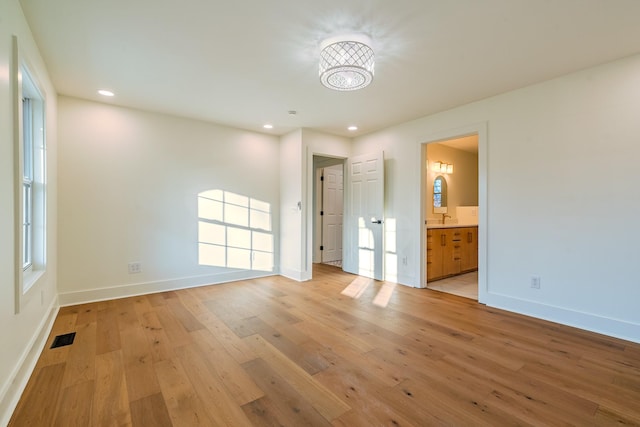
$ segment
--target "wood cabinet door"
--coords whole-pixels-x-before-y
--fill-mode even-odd
[[[461,233],[459,228],[452,228],[448,229],[443,229],[445,236],[445,245],[443,249],[443,275],[447,276],[452,275],[459,274],[461,270]]]
[[[427,232],[427,282],[443,276],[443,249],[445,245],[444,239],[446,238],[441,229],[429,229]]]
[[[478,270],[478,256],[477,227],[460,228],[461,232],[462,241],[461,247],[462,251],[461,256],[461,272]]]

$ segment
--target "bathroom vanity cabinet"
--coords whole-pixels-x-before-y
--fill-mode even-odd
[[[477,270],[478,266],[478,261],[477,226],[441,226],[427,228],[427,281],[431,281],[464,273]]]

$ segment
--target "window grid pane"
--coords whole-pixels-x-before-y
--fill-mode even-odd
[[[23,182],[23,189],[23,232],[22,234],[23,242],[22,264],[24,270],[32,264],[32,203],[32,182]]]

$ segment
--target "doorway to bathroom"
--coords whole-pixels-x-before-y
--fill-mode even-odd
[[[424,258],[425,284],[427,288],[478,300],[478,275],[479,259],[478,255],[479,199],[479,137],[476,133],[468,135],[423,144],[423,214],[426,240],[426,254]]]

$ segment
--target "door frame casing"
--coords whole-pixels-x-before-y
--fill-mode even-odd
[[[318,155],[314,155],[313,168],[313,177],[314,181],[312,189],[312,200],[313,220],[311,232],[313,241],[311,254],[312,258],[312,263],[322,263],[322,255],[318,245],[323,243],[318,228],[321,228],[322,223],[320,213],[321,203],[319,186],[321,185],[320,176],[320,172],[326,168],[341,165],[343,170],[343,215],[344,211],[345,196],[344,191],[344,170],[346,166],[345,159],[334,157],[327,157]]]
[[[314,157],[320,157],[331,158],[342,161],[343,165],[348,156],[338,155],[322,152],[315,151],[310,147],[306,147],[304,154],[306,160],[305,165],[306,169],[303,173],[303,193],[302,210],[303,218],[302,225],[303,229],[301,235],[304,240],[302,245],[303,251],[302,265],[303,269],[301,276],[301,282],[312,279],[314,251],[313,245],[314,241],[314,217],[315,213],[313,207],[316,195],[314,191],[315,176]],[[343,207],[346,200],[346,191],[343,191]],[[344,249],[344,230],[343,232],[343,251]]]
[[[488,174],[488,122],[481,122],[433,133],[418,139],[419,157],[420,183],[417,196],[420,202],[420,281],[418,287],[422,288],[426,287],[426,256],[427,252],[426,243],[426,221],[428,214],[426,207],[427,203],[426,170],[425,166],[426,160],[426,144],[463,137],[474,134],[478,134],[478,302],[485,304],[489,290],[488,275],[488,194],[487,190]]]

